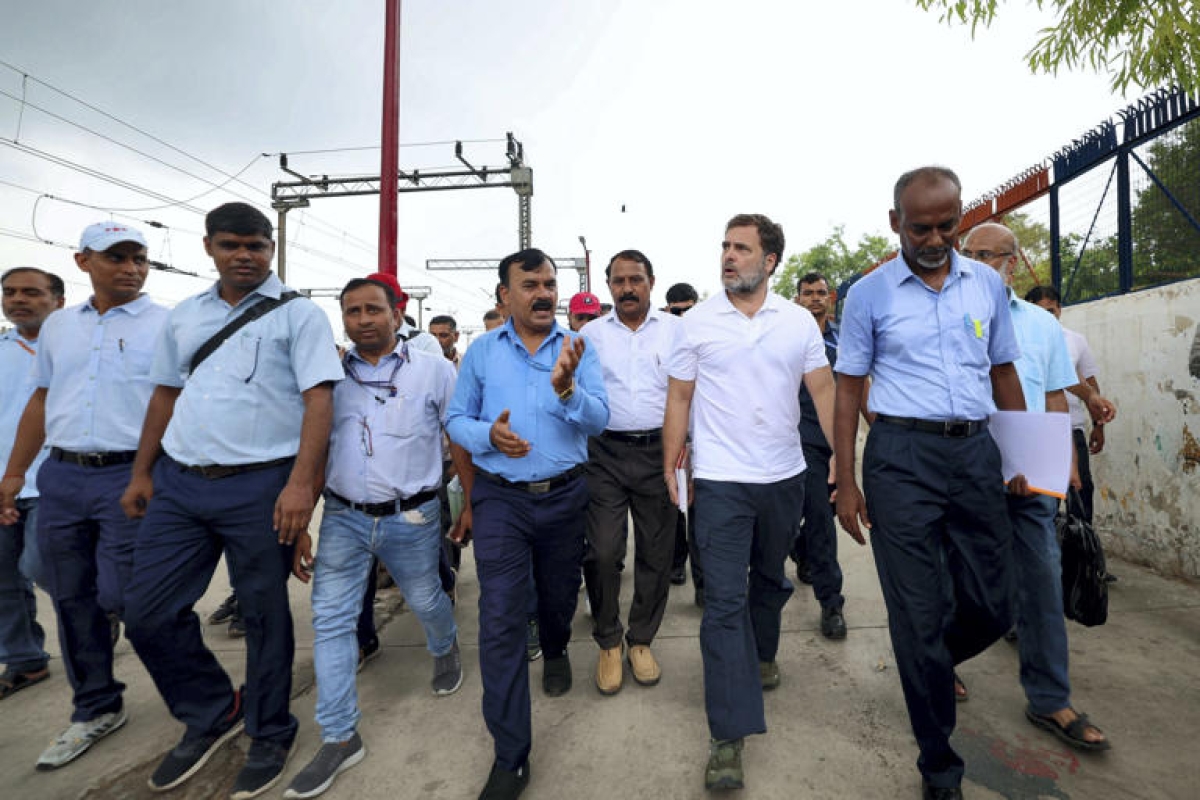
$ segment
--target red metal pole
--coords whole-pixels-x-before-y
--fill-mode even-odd
[[[399,49],[401,10],[401,0],[386,0],[383,87],[382,131],[381,136],[382,153],[381,158],[380,207],[378,249],[378,271],[395,276],[397,272],[398,193],[399,111],[400,66]]]

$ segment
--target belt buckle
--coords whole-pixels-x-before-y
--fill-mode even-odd
[[[966,421],[947,421],[944,426],[943,436],[951,438],[963,438],[969,434],[970,427],[970,423]]]
[[[96,468],[105,467],[105,454],[97,452],[80,453],[79,456],[84,465]]]
[[[535,494],[541,494],[548,493],[551,488],[551,479],[527,483],[526,487],[529,492]]]

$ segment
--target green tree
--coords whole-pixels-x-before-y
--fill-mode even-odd
[[[1133,273],[1134,289],[1200,275],[1196,255],[1200,250],[1200,233],[1160,187],[1146,178],[1135,199],[1132,213]],[[1141,156],[1151,171],[1192,219],[1200,221],[1200,118],[1187,123],[1156,139]],[[1145,175],[1140,164],[1132,160],[1131,173]]]
[[[1190,92],[1200,89],[1200,20],[1193,0],[1031,0],[1038,8],[1050,10],[1055,16],[1055,24],[1040,31],[1038,40],[1024,56],[1032,72],[1056,74],[1060,68],[1072,69],[1085,68],[1108,74],[1113,91],[1123,94],[1130,84],[1147,88],[1176,85]],[[969,24],[973,38],[981,27],[989,27],[996,15],[1001,0],[914,0],[921,9],[939,11],[941,20],[951,24]]]
[[[881,261],[896,249],[887,237],[876,234],[864,234],[852,251],[845,239],[845,225],[838,225],[821,243],[789,257],[781,268],[777,269],[772,281],[772,287],[775,292],[789,299],[795,296],[798,278],[811,272],[819,272],[825,276],[834,290],[843,281]]]

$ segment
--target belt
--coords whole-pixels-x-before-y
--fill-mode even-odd
[[[99,468],[109,466],[133,463],[137,451],[80,452],[69,451],[53,446],[50,451],[50,457],[57,460],[82,466]]]
[[[949,420],[941,421],[892,416],[883,414],[877,414],[876,419],[882,422],[904,428],[926,433],[938,434],[946,438],[966,438],[985,430],[988,425],[988,420]]]
[[[605,439],[625,444],[646,446],[660,443],[662,436],[662,432],[661,428],[643,431],[620,431],[604,430],[600,436]]]
[[[533,494],[545,494],[570,482],[583,474],[585,470],[584,464],[579,464],[556,476],[540,481],[511,481],[500,476],[483,470],[476,467],[476,475],[494,484],[527,492]]]
[[[385,517],[394,515],[399,511],[409,511],[437,497],[437,490],[426,490],[406,498],[383,502],[373,503],[355,503],[329,489],[325,489],[326,495],[348,507],[373,517]]]
[[[238,465],[190,465],[180,464],[182,471],[191,474],[197,475],[208,480],[217,480],[248,472],[263,470],[283,465],[293,460],[295,457],[287,457],[269,461]]]

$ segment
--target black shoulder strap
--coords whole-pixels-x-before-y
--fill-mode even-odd
[[[285,291],[277,298],[267,298],[254,305],[223,327],[205,342],[194,354],[190,364],[189,374],[194,373],[201,363],[216,351],[226,340],[243,327],[296,298],[302,295],[297,291]]]

